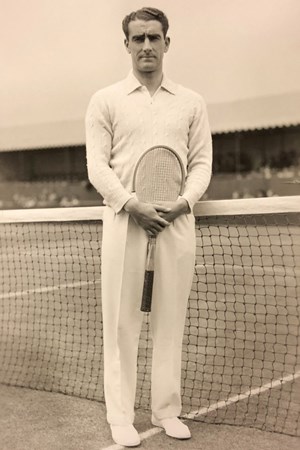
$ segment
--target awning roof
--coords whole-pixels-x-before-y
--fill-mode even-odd
[[[215,104],[209,104],[208,109],[209,117],[212,133],[224,133],[237,131],[270,128],[296,125],[300,125],[300,92],[294,92],[285,94],[242,100],[231,102]],[[84,121],[83,118],[69,121],[53,122],[3,128],[0,128],[0,151],[7,151],[83,145],[85,141]]]
[[[295,92],[273,96],[268,96],[225,103],[208,105],[208,109],[211,128],[213,133],[222,133],[246,130],[262,129],[298,125],[300,124],[300,92]]]
[[[80,120],[53,122],[36,124],[3,128],[0,128],[0,151],[27,150],[43,148],[60,147],[83,145],[85,141],[84,119]]]

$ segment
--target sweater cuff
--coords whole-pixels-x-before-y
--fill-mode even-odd
[[[115,201],[110,204],[110,205],[115,212],[117,214],[121,212],[124,206],[133,196],[132,194],[125,192],[124,193],[124,194]]]
[[[190,197],[188,194],[184,194],[180,197],[186,200],[189,206],[190,210],[190,212],[193,212],[193,208],[195,204],[195,203]]]

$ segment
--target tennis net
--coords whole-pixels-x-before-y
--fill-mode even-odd
[[[300,197],[291,197],[202,202],[195,206],[197,243],[194,279],[187,312],[182,355],[182,381],[183,417],[205,422],[241,425],[293,435],[300,435],[300,358],[299,354],[300,242]],[[100,280],[102,217],[103,209],[99,207],[37,210],[0,211],[0,287],[0,382],[4,384],[64,393],[103,402],[103,353]],[[149,328],[150,315],[145,315],[139,350],[136,407],[150,408],[151,338]]]

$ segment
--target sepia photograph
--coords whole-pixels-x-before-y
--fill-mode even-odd
[[[118,450],[129,448],[195,450],[299,450],[300,436],[300,5],[299,0],[156,0],[150,3],[139,0],[1,0],[0,43],[3,64],[0,100],[0,450]]]

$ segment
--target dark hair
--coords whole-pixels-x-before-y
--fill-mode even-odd
[[[122,28],[127,40],[129,36],[128,26],[131,21],[138,20],[146,20],[144,21],[156,20],[162,24],[163,34],[165,38],[169,27],[168,17],[167,19],[166,15],[160,10],[155,8],[148,7],[144,7],[140,9],[129,14],[123,19],[122,24]]]

